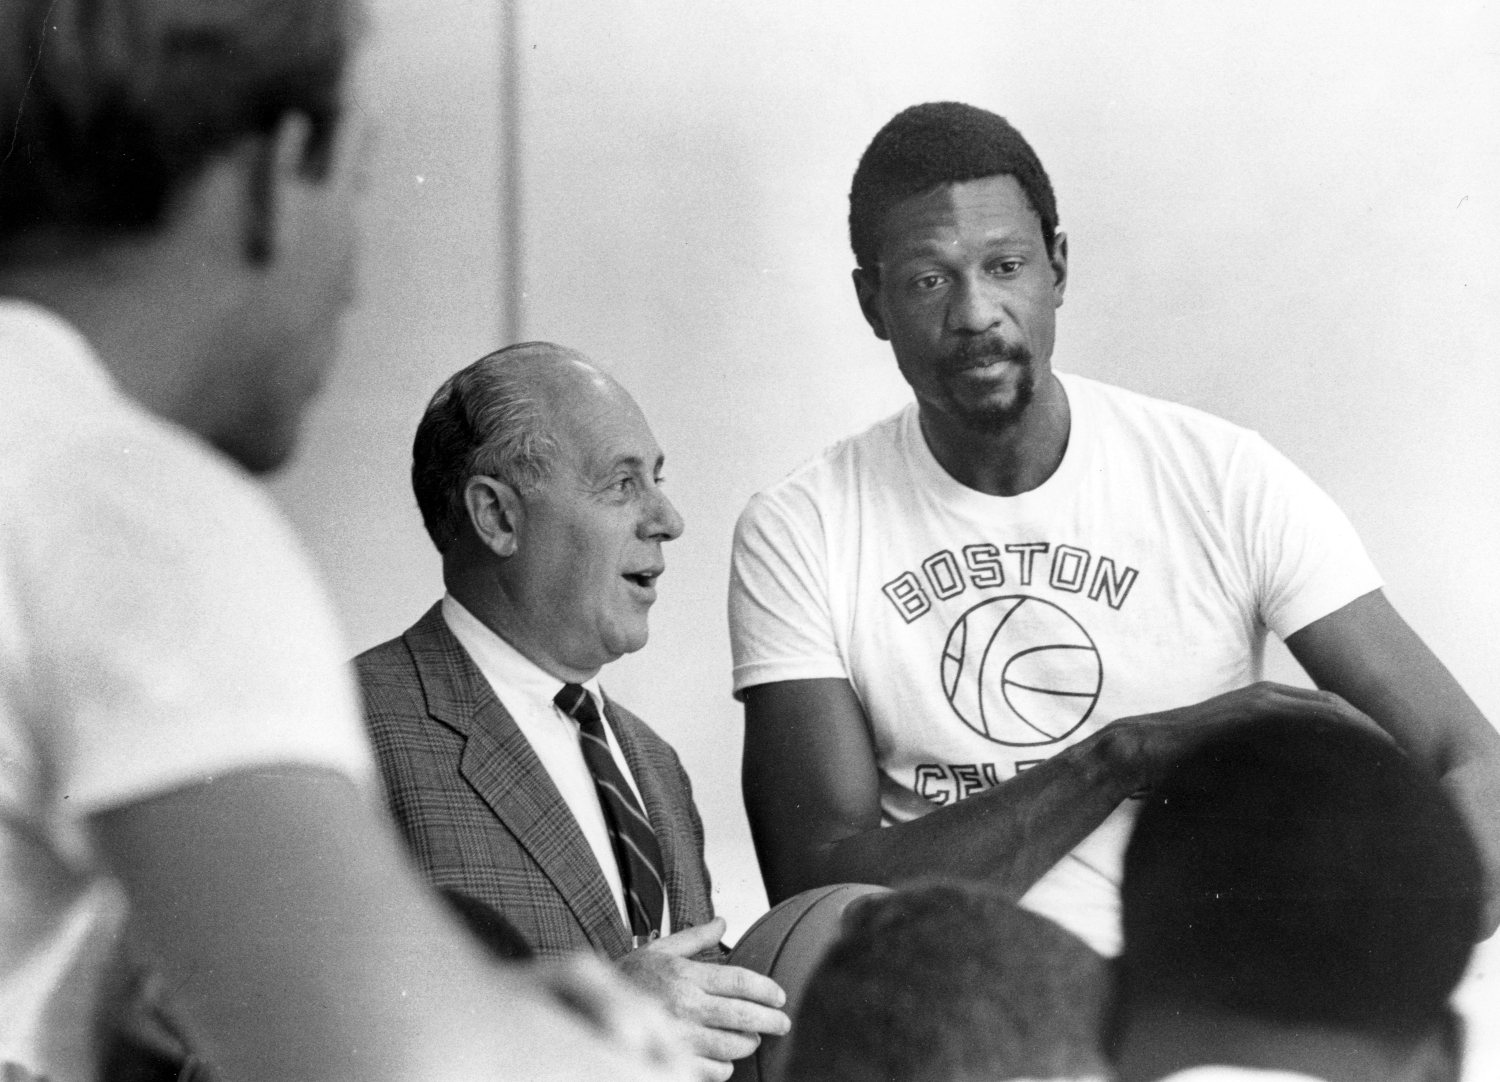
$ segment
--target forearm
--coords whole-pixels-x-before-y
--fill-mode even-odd
[[[859,882],[889,885],[926,876],[948,876],[987,880],[1016,899],[1107,818],[1139,785],[1120,731],[1108,728],[998,786],[910,822],[858,831],[817,847],[802,864],[806,878],[777,893],[782,897],[826,883]]]
[[[1288,637],[1287,646],[1319,686],[1334,691],[1371,717],[1413,756],[1442,778],[1472,829],[1486,868],[1489,898],[1485,934],[1500,926],[1500,736],[1454,677],[1392,607],[1381,591],[1374,591]]]
[[[1409,752],[1438,774],[1471,830],[1485,871],[1486,901],[1481,938],[1486,938],[1500,928],[1500,737],[1465,696],[1459,707],[1467,708],[1466,726],[1442,733],[1427,746],[1412,747]],[[1446,713],[1448,717],[1462,716],[1457,707]]]
[[[1469,823],[1486,872],[1487,900],[1480,938],[1486,938],[1500,929],[1500,760],[1475,758],[1454,766],[1443,777],[1444,784]]]
[[[522,970],[492,968],[483,962],[410,874],[389,833],[365,810],[351,786],[332,775],[296,768],[230,776],[98,816],[94,824],[100,849],[124,884],[131,903],[134,934],[174,988],[174,1005],[225,1079],[400,1079],[424,1077],[507,1077],[510,1063],[552,1047],[570,1050],[538,1068],[538,1078],[591,1077],[586,1068],[629,1070],[605,1058],[603,1046],[556,1008]]]
[[[1208,735],[1250,719],[1276,717],[1321,718],[1370,727],[1374,724],[1336,695],[1261,683],[1176,709],[1118,719],[1091,736],[996,788],[903,825],[879,829],[876,798],[869,797],[869,818],[842,821],[831,819],[783,836],[805,840],[788,854],[775,852],[757,835],[757,849],[773,858],[763,861],[769,890],[777,900],[816,885],[839,882],[889,884],[929,874],[988,879],[1018,897],[1096,827],[1130,794],[1152,786],[1183,752]],[[815,788],[789,794],[804,819],[816,812]]]

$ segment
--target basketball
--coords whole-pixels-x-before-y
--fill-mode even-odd
[[[727,961],[770,977],[782,987],[788,998],[784,1010],[794,1023],[802,992],[814,968],[840,933],[843,914],[851,902],[866,895],[889,892],[885,887],[862,884],[842,884],[817,888],[798,894],[771,909],[740,938]],[[789,1046],[788,1039],[764,1035],[755,1053],[735,1063],[730,1082],[780,1082]]]
[[[943,688],[953,710],[971,729],[995,743],[1012,746],[1050,745],[1067,737],[1087,719],[1097,702],[1104,672],[1096,646],[1081,625],[1057,604],[1035,597],[1012,595],[989,599],[967,610],[955,623],[946,642],[941,663]]]

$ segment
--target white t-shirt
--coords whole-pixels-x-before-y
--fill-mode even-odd
[[[1059,374],[1071,408],[1071,435],[1063,461],[1044,485],[1015,497],[993,497],[961,485],[938,465],[921,433],[915,404],[831,448],[752,500],[737,525],[729,593],[735,693],[760,683],[815,678],[848,678],[869,720],[879,766],[883,823],[907,821],[1001,783],[1118,718],[1196,703],[1260,678],[1266,629],[1284,637],[1382,585],[1349,522],[1323,492],[1255,434],[1208,415],[1071,375]],[[1034,887],[1025,902],[1108,954],[1118,951],[1118,881],[1132,808],[1129,801]]]
[[[59,1082],[93,1078],[88,1032],[98,983],[124,909],[121,893],[99,869],[85,829],[88,816],[236,770],[291,763],[331,768],[349,775],[373,796],[375,774],[338,630],[309,564],[265,494],[248,477],[186,433],[142,411],[120,393],[81,337],[63,321],[34,306],[0,300],[0,920],[0,1063],[15,1062]]]
[[[565,683],[547,672],[494,632],[451,595],[445,594],[441,604],[444,621],[486,680],[495,695],[525,737],[570,811],[595,857],[615,900],[625,927],[631,927],[620,872],[592,773],[583,756],[579,723],[556,706],[554,699]],[[613,759],[640,807],[646,806],[611,724],[605,723],[605,733]],[[603,693],[597,677],[584,684],[602,718],[604,710]],[[661,935],[670,934],[670,905],[664,894]]]

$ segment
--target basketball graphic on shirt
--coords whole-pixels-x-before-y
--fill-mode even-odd
[[[1026,594],[991,598],[967,610],[957,621],[947,637],[941,663],[944,692],[954,711],[971,729],[994,742],[1012,747],[1054,744],[1072,734],[1089,716],[1098,700],[1104,671],[1097,648],[1083,627],[1059,605]]]

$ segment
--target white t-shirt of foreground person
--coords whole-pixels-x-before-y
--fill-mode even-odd
[[[185,435],[126,402],[80,337],[52,314],[25,304],[0,301],[0,375],[7,389],[0,406],[0,857],[6,919],[0,968],[0,1055],[62,1078],[85,1076],[86,1044],[73,1038],[90,1026],[96,991],[124,910],[122,896],[94,852],[87,821],[100,812],[237,772],[300,766],[325,771],[368,791],[374,774],[334,623],[303,555],[258,486]]]

